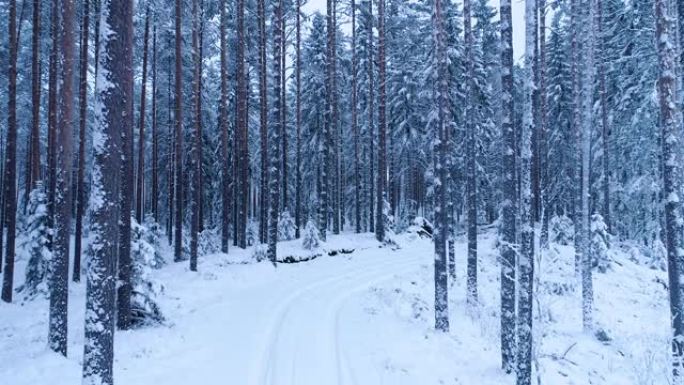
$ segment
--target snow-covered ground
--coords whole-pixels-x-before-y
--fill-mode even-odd
[[[115,382],[127,385],[165,384],[308,385],[346,384],[351,385],[514,384],[514,377],[499,370],[499,269],[491,230],[480,235],[479,282],[480,308],[465,310],[465,245],[457,242],[457,277],[450,292],[451,330],[449,334],[433,332],[432,242],[413,235],[397,236],[400,249],[381,248],[371,234],[333,236],[327,246],[334,249],[354,249],[354,253],[324,256],[311,261],[294,264],[249,263],[252,252],[231,248],[229,255],[210,255],[200,258],[199,273],[189,272],[186,263],[170,264],[153,274],[166,288],[159,300],[168,325],[116,333],[115,349]],[[617,253],[607,274],[595,273],[595,317],[597,328],[603,330],[611,340],[604,342],[582,331],[579,287],[575,287],[573,249],[556,245],[538,261],[538,292],[535,310],[535,355],[541,384],[581,384],[634,385],[666,384],[669,323],[665,273],[635,264],[625,254]],[[83,341],[84,285],[71,284],[69,322],[69,358],[62,358],[46,348],[47,300],[39,299],[26,303],[0,304],[0,385],[80,384]],[[23,281],[23,260],[17,267],[18,282]],[[298,250],[299,241],[283,245],[283,249]]]

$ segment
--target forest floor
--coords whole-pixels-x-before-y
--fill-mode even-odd
[[[414,234],[397,235],[398,248],[380,247],[371,234],[331,236],[327,249],[354,249],[353,253],[327,256],[296,264],[252,263],[250,250],[231,249],[229,254],[206,255],[200,259],[199,273],[190,273],[186,263],[170,263],[153,274],[166,289],[158,300],[167,320],[166,325],[116,333],[115,349],[115,382],[127,385],[175,384],[296,385],[361,385],[514,384],[514,377],[499,370],[499,270],[494,232],[484,229],[479,239],[479,308],[465,310],[465,246],[462,240],[456,244],[457,275],[450,292],[451,331],[447,334],[433,332],[433,243]],[[609,272],[594,276],[596,330],[603,330],[605,339],[582,331],[580,291],[574,275],[574,253],[569,246],[554,245],[537,263],[538,282],[535,309],[535,364],[540,383],[557,385],[572,384],[643,385],[666,384],[669,323],[665,273],[634,262],[627,253],[615,251]],[[83,347],[84,283],[70,285],[69,358],[64,358],[48,351],[46,345],[48,302],[43,297],[26,303],[0,304],[0,383],[4,385],[71,385],[80,383]],[[298,240],[284,244],[282,250],[301,250]],[[17,276],[21,283],[25,261],[18,261]]]

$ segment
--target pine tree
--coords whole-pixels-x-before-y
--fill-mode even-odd
[[[447,233],[446,202],[447,198],[445,186],[447,171],[445,166],[446,156],[446,149],[445,132],[448,126],[447,115],[448,94],[447,67],[447,55],[445,41],[444,23],[441,0],[436,0],[433,5],[433,42],[435,51],[434,60],[435,75],[436,83],[434,99],[437,106],[437,123],[436,138],[434,138],[434,174],[435,219],[434,242],[435,252],[434,263],[435,295],[435,329],[444,332],[449,330],[447,271],[446,240]]]
[[[73,140],[73,77],[75,60],[74,53],[75,0],[63,0],[61,4],[61,24],[60,45],[61,51],[60,60],[61,66],[59,96],[59,112],[58,131],[55,138],[60,148],[56,155],[56,192],[54,203],[54,233],[52,262],[50,269],[50,314],[48,343],[51,349],[65,356],[67,352],[67,330],[68,292],[68,269],[72,206],[72,185],[71,181]]]
[[[377,215],[375,231],[376,239],[382,243],[385,239],[385,221],[383,209],[385,198],[385,190],[387,174],[387,159],[386,138],[387,134],[386,109],[386,77],[385,38],[385,0],[378,0],[378,71],[379,93],[378,118],[378,164],[376,201]]]
[[[6,140],[7,146],[4,171],[3,185],[3,199],[4,203],[2,225],[7,227],[7,238],[3,273],[2,300],[8,303],[12,302],[14,271],[16,224],[16,178],[17,126],[17,51],[18,47],[17,16],[16,0],[11,0],[9,6],[9,31],[8,35],[9,55],[8,82],[9,87],[8,94],[8,113],[7,136]],[[0,239],[3,233],[0,232]]]
[[[260,131],[261,173],[260,198],[259,239],[260,243],[267,243],[268,235],[268,218],[269,196],[268,192],[269,188],[269,179],[268,136],[268,112],[267,89],[266,47],[266,29],[265,0],[258,0],[259,45],[259,93]]]
[[[120,181],[119,174],[121,159],[119,155],[120,142],[125,125],[133,126],[133,78],[132,70],[133,14],[132,3],[112,0],[102,0],[102,18],[111,33],[103,33],[101,42],[104,55],[99,55],[99,69],[106,82],[97,82],[96,87],[96,104],[102,108],[96,108],[93,149],[92,188],[89,208],[91,220],[91,252],[88,265],[86,300],[85,339],[83,361],[83,383],[89,385],[113,385],[113,354],[115,310],[116,257],[120,238],[119,231],[120,205],[119,195]]]
[[[662,139],[663,176],[662,183],[664,202],[665,225],[664,230],[668,264],[669,293],[673,335],[672,344],[673,372],[673,383],[678,383],[683,376],[681,367],[683,355],[684,322],[682,320],[682,312],[683,308],[680,285],[680,274],[682,270],[682,258],[680,250],[684,247],[684,242],[682,238],[684,222],[681,217],[682,204],[679,195],[681,191],[681,179],[679,143],[679,129],[677,120],[680,112],[677,102],[677,93],[675,73],[676,63],[676,54],[674,40],[674,19],[671,15],[671,10],[666,0],[655,0],[655,23],[659,73],[657,87],[660,112],[660,124]]]
[[[533,137],[536,130],[533,104],[535,95],[534,73],[536,57],[536,39],[535,32],[537,15],[536,0],[526,0],[525,15],[526,22],[525,37],[524,98],[521,146],[520,150],[521,166],[521,216],[520,220],[521,228],[520,250],[518,254],[518,288],[516,334],[517,346],[516,375],[516,385],[532,385],[533,317],[532,313],[533,305],[534,264],[535,253],[534,226],[535,222],[534,213],[532,177],[534,172],[532,155]]]
[[[226,33],[227,27],[226,0],[221,0],[220,5],[220,94],[219,117],[219,125],[221,133],[221,171],[222,191],[221,195],[222,203],[222,215],[221,220],[222,238],[222,250],[224,253],[228,252],[230,223],[231,214],[230,210],[231,198],[230,189],[231,185],[230,176],[229,149],[228,116],[228,63],[227,52],[228,50]]]
[[[467,219],[468,254],[467,259],[467,303],[472,306],[477,302],[477,182],[475,170],[476,166],[476,150],[475,146],[476,130],[473,119],[475,99],[473,94],[475,75],[474,71],[473,40],[471,25],[471,9],[470,0],[464,0],[463,10],[464,26],[466,72],[465,77],[465,91],[466,103],[465,110],[466,152],[466,181]]]
[[[515,177],[515,156],[516,142],[514,126],[513,71],[512,27],[511,4],[510,0],[505,0],[500,3],[502,49],[501,53],[502,75],[502,153],[503,191],[501,241],[501,342],[502,368],[508,373],[512,372],[514,367],[515,337],[514,333],[516,326],[515,316],[516,248],[516,214],[518,210],[517,200],[517,189]]]
[[[272,24],[273,32],[273,87],[275,98],[272,109],[270,140],[270,153],[271,157],[269,181],[269,218],[268,257],[271,262],[275,263],[277,259],[278,223],[280,204],[279,205],[280,194],[280,177],[279,172],[280,160],[280,136],[283,130],[281,117],[282,111],[281,92],[280,88],[282,84],[280,67],[282,64],[281,59],[283,44],[281,30],[283,26],[283,1],[279,0],[274,6]]]
[[[182,24],[182,0],[175,0],[175,108],[174,115],[175,123],[174,148],[175,176],[173,184],[175,190],[174,195],[175,202],[174,213],[174,261],[178,262],[182,260],[182,246],[183,208],[184,198],[183,191],[184,187],[183,176],[183,112],[182,95],[183,91],[182,50],[182,36],[181,32]]]
[[[74,260],[72,278],[74,282],[80,282],[81,266],[82,240],[83,218],[86,204],[85,183],[84,179],[86,165],[85,160],[86,131],[87,117],[87,91],[88,81],[87,77],[88,71],[88,57],[89,53],[88,49],[89,37],[89,8],[90,0],[85,0],[82,21],[82,34],[80,58],[79,101],[79,133],[78,156],[78,166],[76,188],[76,223],[74,247]]]

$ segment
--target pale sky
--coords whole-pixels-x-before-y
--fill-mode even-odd
[[[524,0],[512,0],[513,36],[514,59],[516,62],[521,61],[524,53],[524,30],[525,26],[524,19],[524,15],[525,7]],[[305,14],[311,14],[317,11],[325,14],[326,10],[326,0],[309,0],[303,7]],[[498,12],[499,0],[489,0],[491,4]],[[346,23],[346,30],[350,29],[350,24],[345,20],[340,22]],[[342,5],[342,2],[350,0],[338,0],[338,4]],[[462,0],[457,0],[457,1],[462,8]]]

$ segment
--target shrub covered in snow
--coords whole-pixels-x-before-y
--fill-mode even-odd
[[[592,261],[592,266],[598,269],[599,272],[604,273],[608,270],[609,266],[608,253],[610,246],[610,237],[607,226],[603,218],[600,214],[596,213],[591,216],[590,231],[590,250]]]
[[[256,245],[258,242],[258,227],[257,223],[253,220],[250,219],[247,225],[246,232],[246,241],[248,246]]]
[[[47,197],[43,187],[42,182],[38,182],[38,186],[30,193],[29,198],[26,226],[24,230],[25,237],[22,237],[22,243],[17,246],[28,253],[29,257],[25,272],[25,283],[16,290],[23,293],[27,299],[33,298],[37,295],[47,295],[47,284],[48,264],[51,257],[51,252],[48,246],[51,229],[48,226]]]
[[[294,220],[287,209],[281,215],[278,224],[278,239],[281,241],[287,241],[295,239],[296,230],[296,226]]]
[[[316,226],[313,220],[309,219],[307,222],[304,232],[302,236],[302,245],[304,249],[312,251],[318,249],[321,243],[319,236],[319,231]]]
[[[140,327],[159,324],[164,321],[163,315],[157,303],[157,298],[163,291],[163,286],[152,278],[152,270],[157,263],[155,255],[155,247],[146,241],[149,239],[149,229],[139,224],[133,217],[131,220],[131,250],[132,268],[131,281],[132,285],[131,308],[131,319],[133,327]]]
[[[199,234],[198,255],[205,255],[214,254],[221,251],[221,239],[219,231],[221,231],[217,228],[206,228]]]
[[[561,215],[559,216],[555,216],[550,219],[550,228],[549,230],[551,242],[556,243],[562,245],[571,245],[574,241],[574,226],[573,222],[570,218],[565,215]]]
[[[164,235],[162,231],[162,227],[156,222],[151,214],[145,215],[143,226],[146,231],[144,233],[144,240],[154,248],[154,259],[151,267],[156,269],[160,268],[166,264],[166,261],[163,256],[160,247],[160,241]]]
[[[255,246],[253,250],[252,257],[256,262],[261,262],[265,260],[267,260],[267,246],[264,244],[260,244]]]

